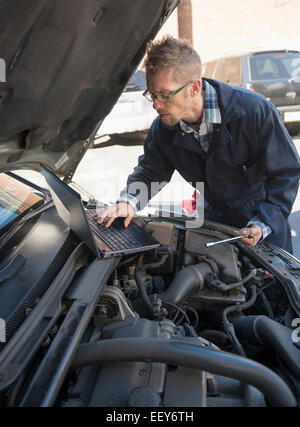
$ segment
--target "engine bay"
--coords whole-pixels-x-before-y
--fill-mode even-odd
[[[82,405],[105,406],[262,406],[272,403],[265,400],[266,394],[252,385],[261,375],[257,366],[249,368],[248,385],[232,374],[239,364],[238,357],[229,369],[233,377],[229,378],[225,368],[213,362],[214,371],[195,368],[189,354],[204,349],[214,353],[220,351],[258,360],[270,357],[266,366],[273,369],[274,355],[281,343],[266,339],[264,335],[276,330],[286,336],[289,332],[285,324],[289,305],[288,298],[272,274],[253,264],[250,259],[242,254],[237,245],[225,244],[206,249],[205,243],[213,239],[210,233],[181,230],[169,223],[149,222],[145,228],[163,243],[162,253],[155,259],[145,259],[144,254],[123,260],[119,263],[103,292],[94,315],[96,328],[91,332],[90,343],[83,345],[74,361],[74,366],[93,365],[88,376],[86,368],[82,369],[73,390]],[[163,346],[175,340],[177,346],[188,346],[187,355],[177,358],[177,363],[161,363],[165,356]],[[111,350],[104,364],[100,353],[105,348],[102,339],[109,347],[109,340],[120,341],[120,349]],[[151,365],[147,360],[155,344],[155,340],[162,342],[161,357],[154,356]],[[91,387],[89,377],[94,379],[89,401],[80,400],[88,383]],[[127,346],[139,355],[141,346],[147,348],[140,356],[129,355],[134,361],[126,361]],[[118,354],[117,361],[123,360],[120,354],[124,354],[124,362],[116,367],[113,354]],[[295,367],[299,359],[299,350],[294,350]],[[63,405],[73,404],[73,398],[68,398]],[[78,382],[84,384],[83,376],[86,382],[82,389],[78,390]],[[262,325],[259,334],[255,323]],[[300,370],[296,368],[298,378]]]
[[[31,269],[43,263],[36,255],[41,252],[41,230],[52,221],[53,240],[48,241],[48,255],[44,256],[44,270],[49,276],[50,248],[53,253],[51,263],[56,263],[57,275],[53,273],[46,292],[41,294],[30,309],[28,300],[22,307],[26,312],[0,354],[1,372],[6,372],[0,379],[2,406],[102,406],[122,407],[289,406],[299,405],[300,345],[292,337],[292,321],[299,316],[297,294],[299,287],[298,272],[292,264],[294,275],[284,281],[280,281],[280,269],[284,262],[270,250],[268,262],[262,262],[261,251],[268,254],[268,248],[260,246],[255,252],[239,242],[221,244],[207,248],[205,243],[225,237],[221,231],[204,225],[201,229],[187,229],[179,222],[163,220],[141,220],[145,230],[161,242],[160,248],[147,252],[102,260],[92,259],[88,249],[66,230],[57,215],[50,210],[42,214],[31,226],[30,233],[24,234],[14,242],[27,261],[27,269],[18,271],[19,280],[28,281]],[[31,266],[29,260],[34,245],[36,253]],[[5,248],[4,253],[9,259],[10,247]]]

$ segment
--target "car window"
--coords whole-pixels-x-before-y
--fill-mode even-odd
[[[145,72],[142,70],[137,70],[133,75],[125,89],[124,92],[139,91],[145,91],[146,89],[146,81]]]
[[[291,78],[300,77],[300,54],[281,53],[279,52],[266,55],[262,55],[254,56],[249,58],[250,62],[250,72],[252,81],[258,80],[281,79],[287,79]]]
[[[23,215],[30,209],[43,203],[44,199],[43,195],[33,188],[23,183],[4,173],[0,173],[0,230],[18,217]]]
[[[221,71],[219,76],[219,80],[226,83],[233,85],[238,85],[240,84],[241,76],[241,59],[240,57],[237,57],[233,58],[227,58],[222,60],[222,64]]]
[[[296,77],[300,77],[300,55],[296,55],[293,57],[287,57],[282,59],[283,62],[289,74],[292,78]]]

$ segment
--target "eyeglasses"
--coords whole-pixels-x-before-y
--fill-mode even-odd
[[[170,94],[169,95],[165,94],[161,94],[155,95],[150,92],[147,89],[143,94],[143,96],[150,102],[154,102],[155,98],[156,99],[161,103],[167,103],[171,97],[172,97],[178,93],[192,82],[193,80],[185,84],[181,87]]]

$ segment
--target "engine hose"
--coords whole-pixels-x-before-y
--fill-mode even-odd
[[[156,362],[179,366],[183,366],[216,374],[235,379],[255,387],[263,393],[272,406],[292,407],[296,406],[296,400],[291,390],[285,382],[274,372],[258,362],[226,352],[220,351],[215,351],[198,345],[187,343],[177,340],[170,340],[150,338],[142,338],[125,338],[104,340],[93,343],[81,344],[72,362],[72,368],[76,369],[82,367],[106,363],[142,362]]]
[[[234,325],[228,320],[227,315],[232,312],[237,311],[245,310],[246,309],[253,305],[256,299],[256,286],[252,284],[249,288],[251,292],[251,296],[249,300],[243,304],[226,307],[223,311],[222,315],[223,319],[223,326],[224,330],[237,350],[238,354],[245,357],[247,355],[246,354],[243,348],[236,335]]]
[[[190,265],[184,268],[177,273],[175,277],[166,291],[159,295],[162,301],[167,301],[172,303],[178,306],[182,304],[188,297],[199,290],[203,288],[206,280],[214,271],[211,265],[204,261],[194,265]]]
[[[163,254],[158,261],[144,265],[143,264],[143,255],[140,256],[137,262],[134,274],[135,278],[140,294],[142,300],[147,310],[151,313],[152,313],[153,309],[153,307],[150,299],[146,291],[146,290],[143,279],[143,272],[151,268],[155,268],[159,267],[164,264],[168,256],[168,254]]]
[[[300,381],[300,348],[295,345],[292,340],[292,330],[289,328],[263,315],[253,316],[245,316],[236,318],[232,320],[235,327],[236,332],[241,339],[246,338],[249,343],[273,349],[284,362],[285,366],[291,371],[296,378]]]
[[[160,267],[164,264],[169,255],[167,254],[163,254],[159,259],[159,260],[152,263],[145,264],[142,268],[143,270],[147,270]]]
[[[152,309],[152,304],[148,295],[146,291],[146,289],[144,285],[142,273],[143,273],[143,265],[142,263],[143,259],[143,255],[141,255],[138,260],[136,266],[134,273],[134,275],[140,294],[142,300],[144,305],[149,312],[152,313],[153,307]]]
[[[224,324],[229,323],[228,318],[227,320],[227,315],[235,311],[241,311],[246,309],[252,306],[254,303],[256,299],[256,287],[255,285],[251,285],[249,288],[251,292],[251,296],[249,299],[249,300],[244,303],[239,305],[229,306],[224,309],[222,313],[223,322]]]
[[[228,291],[236,288],[246,283],[251,279],[257,274],[257,269],[253,269],[245,278],[238,282],[233,283],[229,284],[221,283],[217,282],[216,285],[212,280],[211,284],[221,291]]]

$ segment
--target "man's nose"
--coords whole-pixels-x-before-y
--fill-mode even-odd
[[[162,103],[157,100],[157,98],[155,98],[153,102],[153,108],[156,110],[160,109],[158,108],[161,107]]]

